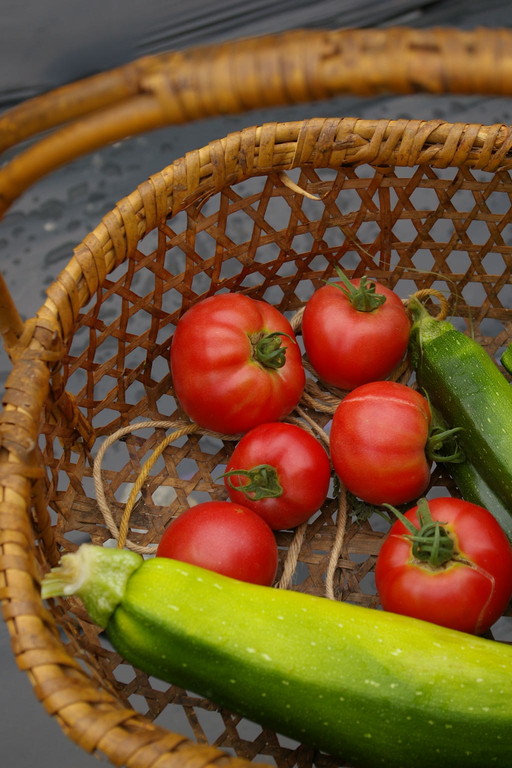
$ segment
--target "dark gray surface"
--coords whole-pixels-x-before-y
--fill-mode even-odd
[[[398,22],[418,27],[436,24],[511,26],[512,6],[503,0],[438,2],[319,0],[315,3],[259,0],[243,11],[231,0],[219,0],[206,9],[203,0],[191,0],[183,6],[176,3],[151,0],[143,4],[125,0],[91,0],[87,3],[54,0],[48,5],[29,0],[23,4],[4,0],[1,38],[0,105],[148,53],[175,47],[302,26],[357,26]],[[367,101],[341,99],[328,103],[207,121],[190,126],[170,128],[117,145],[80,160],[39,183],[18,201],[0,224],[0,267],[24,317],[33,314],[44,300],[44,290],[70,258],[73,247],[117,201],[147,177],[186,152],[228,132],[269,119],[290,120],[316,115],[348,114],[365,117],[434,117],[483,123],[510,122],[510,101],[499,99],[412,97]],[[1,764],[7,768],[88,768],[105,763],[75,747],[37,701],[25,673],[18,670],[13,660],[5,625],[0,620],[0,724]],[[3,351],[0,355],[0,381],[4,380],[10,366]]]

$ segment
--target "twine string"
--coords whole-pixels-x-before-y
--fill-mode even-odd
[[[276,587],[282,589],[288,589],[291,584],[292,578],[295,572],[308,525],[307,521],[297,527],[289,547],[284,561],[282,574],[279,581],[277,582]]]
[[[117,544],[118,548],[123,548],[127,539],[130,517],[138,495],[147,479],[152,468],[167,446],[184,435],[199,431],[197,424],[189,424],[178,428],[165,437],[156,447],[148,459],[143,465],[141,470],[133,485],[126,503],[120,523],[119,530],[119,536]]]
[[[147,420],[128,425],[117,430],[106,438],[100,447],[93,464],[93,476],[96,498],[97,502],[106,524],[110,532],[117,543],[118,548],[126,547],[141,554],[154,554],[157,545],[142,546],[128,539],[129,520],[137,497],[153,466],[168,445],[183,435],[197,432],[199,428],[197,424],[180,424],[176,422],[153,420]],[[123,512],[119,528],[117,526],[107,501],[102,476],[102,465],[105,454],[109,447],[124,436],[137,430],[146,428],[161,428],[174,430],[160,442],[142,467],[131,490]]]
[[[439,302],[439,308],[438,312],[435,316],[437,320],[444,320],[448,316],[450,307],[449,300],[442,291],[434,288],[426,288],[424,289],[420,289],[413,293],[408,299],[404,301],[406,307],[411,298],[415,298],[421,301],[428,298],[436,298]]]
[[[334,576],[339,563],[339,560],[345,538],[345,534],[348,516],[348,505],[346,491],[340,482],[340,488],[338,500],[338,507],[336,525],[336,532],[334,542],[332,546],[329,558],[326,576],[325,594],[328,599],[335,600],[334,583]]]

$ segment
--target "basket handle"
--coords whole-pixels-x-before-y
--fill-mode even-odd
[[[181,124],[218,115],[241,113],[255,109],[325,100],[343,94],[366,96],[388,93],[403,94],[407,93],[512,95],[512,30],[482,28],[471,31],[448,28],[416,29],[393,27],[384,29],[298,30],[145,57],[128,64],[59,88],[18,105],[0,116],[0,152],[42,132],[56,129],[7,163],[0,171],[0,217],[30,185],[54,169],[111,142],[170,124]]]
[[[384,29],[298,30],[145,57],[109,71],[61,87],[20,104],[0,116],[0,153],[41,133],[45,135],[0,168],[0,218],[27,188],[55,169],[116,140],[172,124],[181,124],[218,115],[240,113],[259,108],[326,100],[340,94],[367,96],[385,93],[440,93],[512,95],[512,30],[480,28],[470,32],[451,28],[415,29],[396,27]],[[21,334],[22,323],[4,282],[0,280],[0,331],[8,352]]]

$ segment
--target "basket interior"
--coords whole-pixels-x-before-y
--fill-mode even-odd
[[[406,297],[417,289],[436,288],[448,296],[455,326],[474,334],[496,359],[512,333],[512,180],[507,172],[487,173],[463,168],[434,169],[430,167],[379,169],[367,165],[335,169],[303,167],[287,174],[296,186],[286,184],[279,172],[253,177],[198,200],[145,236],[125,261],[105,278],[95,296],[81,311],[58,382],[74,395],[76,404],[97,441],[88,448],[77,439],[76,424],[49,407],[39,443],[47,471],[46,503],[52,511],[58,546],[69,551],[83,541],[116,543],[96,503],[92,472],[94,456],[101,439],[122,426],[147,419],[181,422],[187,421],[173,395],[169,364],[170,339],[179,317],[190,305],[215,292],[236,291],[271,302],[295,322],[300,343],[300,309],[315,289],[334,276],[337,264],[351,277],[367,274]],[[154,721],[242,756],[285,764],[340,764],[216,707],[196,694],[163,684],[129,667],[113,652],[87,619],[77,600],[55,608],[65,641],[98,681]],[[129,539],[144,548],[154,545],[171,519],[193,503],[226,497],[221,476],[234,441],[200,432],[181,437],[164,450],[143,487],[130,519]],[[333,584],[336,598],[378,608],[372,568],[387,524],[376,514],[362,520],[349,508]],[[102,462],[106,500],[117,524],[129,494],[145,462],[169,430],[162,427],[137,430],[112,445]],[[331,549],[341,522],[334,486],[325,505],[308,523],[289,588],[323,595]],[[294,416],[328,434],[333,405],[344,394],[321,386],[309,373],[308,397]],[[429,497],[457,492],[443,468],[435,467]],[[296,531],[277,533],[283,569]],[[511,619],[504,617],[492,631],[499,640],[509,631]],[[39,542],[41,557],[49,557]],[[407,368],[400,374],[409,382]]]

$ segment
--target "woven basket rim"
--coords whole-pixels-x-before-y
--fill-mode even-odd
[[[385,174],[388,168],[428,165],[434,168],[464,167],[490,173],[512,168],[512,127],[501,124],[490,125],[455,123],[438,120],[370,120],[346,117],[319,117],[297,121],[264,123],[232,132],[184,155],[154,174],[119,201],[77,245],[69,262],[47,290],[48,297],[33,318],[27,321],[18,349],[28,346],[38,324],[43,327],[47,339],[49,326],[66,345],[73,330],[77,314],[94,294],[105,276],[122,263],[139,241],[167,217],[178,213],[216,193],[226,186],[231,186],[254,176],[278,173],[283,185],[298,189],[286,172],[305,166],[328,169],[350,166],[371,165]],[[55,349],[55,338],[50,341]]]

